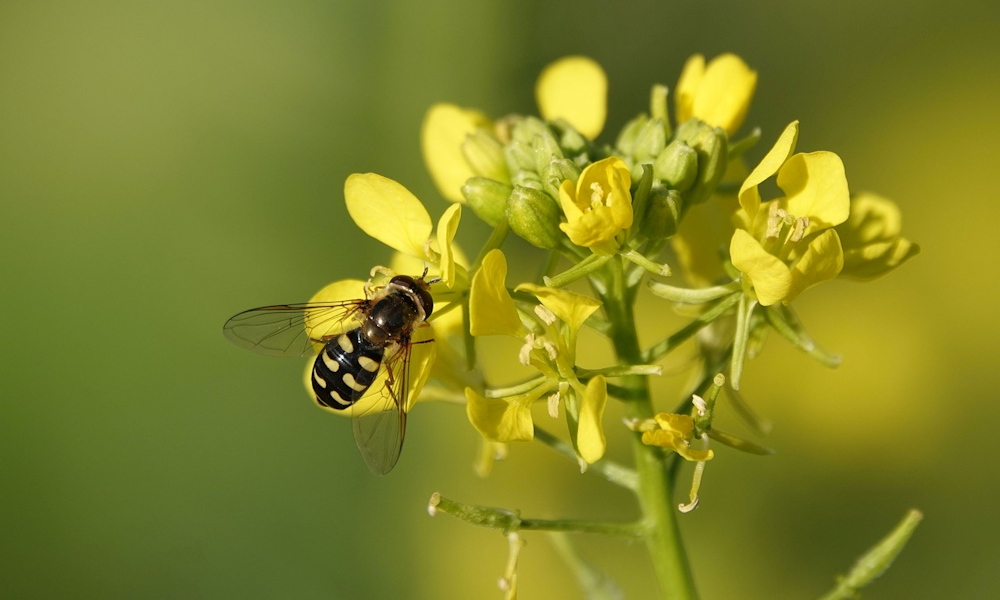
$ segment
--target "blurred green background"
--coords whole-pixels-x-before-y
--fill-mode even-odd
[[[536,445],[522,445],[484,481],[471,473],[478,442],[461,409],[431,403],[414,411],[402,462],[387,478],[372,477],[358,457],[347,421],[318,412],[300,388],[302,361],[262,358],[225,343],[220,327],[233,312],[268,303],[303,301],[324,284],[388,262],[387,250],[355,229],[343,208],[342,182],[351,171],[376,171],[408,185],[438,216],[443,209],[420,160],[418,132],[424,110],[442,99],[500,114],[533,111],[533,78],[547,62],[570,53],[584,53],[604,64],[611,82],[609,132],[646,106],[651,83],[672,84],[690,53],[738,52],[759,72],[759,88],[747,122],[772,140],[792,118],[803,121],[799,150],[833,150],[844,159],[852,189],[877,191],[901,203],[905,236],[920,243],[924,253],[903,269],[868,286],[834,281],[801,297],[799,313],[825,347],[846,356],[841,369],[826,371],[776,337],[748,369],[743,388],[752,405],[775,422],[772,458],[754,458],[723,449],[707,470],[699,511],[681,518],[700,590],[705,598],[805,598],[817,596],[912,506],[927,514],[906,552],[866,598],[999,597],[997,334],[998,195],[987,175],[997,169],[1000,132],[1000,9],[992,2],[628,2],[292,1],[56,2],[0,1],[0,328],[3,332],[0,413],[0,598],[501,598],[495,587],[507,557],[502,536],[424,511],[432,491],[469,502],[520,508],[526,516],[633,517],[632,499]],[[528,535],[520,570],[521,598],[578,598],[574,583],[543,535]],[[587,538],[581,549],[622,583],[630,598],[653,598],[653,580],[642,546]],[[469,243],[483,233],[468,218],[461,233]]]

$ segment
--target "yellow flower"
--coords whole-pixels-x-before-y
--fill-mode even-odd
[[[451,104],[440,103],[432,106],[425,115],[421,133],[421,142],[423,157],[432,178],[440,193],[447,199],[454,202],[465,202],[460,189],[468,179],[476,175],[466,159],[462,146],[468,137],[480,130],[488,130],[493,127],[489,118],[481,112],[464,108]]]
[[[675,451],[688,461],[704,461],[711,460],[714,455],[713,450],[695,450],[689,447],[694,435],[694,422],[691,416],[667,413],[660,413],[654,416],[654,422],[648,422],[648,428],[644,427],[642,438],[644,444],[663,447]]]
[[[608,254],[616,253],[620,245],[614,238],[625,229],[631,226],[633,220],[632,201],[630,193],[631,179],[628,167],[620,158],[610,157],[591,164],[583,171],[577,181],[565,180],[560,187],[560,203],[568,222],[559,225],[575,245],[591,248],[595,253]]]
[[[602,131],[606,117],[607,79],[602,67],[590,58],[579,56],[570,56],[558,60],[548,65],[541,73],[536,84],[536,99],[542,117],[548,121],[563,120],[567,122],[588,139],[595,139]]]
[[[545,391],[537,388],[528,393],[502,398],[487,398],[467,387],[465,391],[467,402],[467,415],[474,428],[487,440],[501,443],[532,440],[534,431],[530,407]]]
[[[346,180],[344,192],[348,211],[355,223],[367,234],[399,252],[438,267],[442,281],[449,289],[468,281],[468,275],[464,266],[456,262],[456,250],[453,244],[461,214],[461,205],[452,205],[446,210],[439,221],[436,238],[431,238],[433,226],[430,216],[419,200],[406,188],[393,180],[374,173],[350,175]]]
[[[837,276],[843,267],[843,252],[837,232],[832,228],[847,220],[850,204],[848,187],[843,165],[839,157],[831,151],[793,154],[798,133],[798,122],[793,122],[784,131],[775,145],[741,185],[738,196],[741,207],[737,214],[743,228],[735,230],[730,243],[730,255],[733,265],[744,274],[746,286],[752,287],[761,305],[767,306],[779,302],[788,303],[809,287]],[[786,195],[762,204],[758,186],[776,173],[778,186]]]
[[[755,91],[757,75],[740,57],[727,53],[712,59],[706,66],[704,56],[699,54],[688,59],[682,71],[675,94],[675,107],[678,124],[692,118],[697,118],[711,125],[723,128],[730,137],[738,130],[747,113]]]
[[[497,249],[488,253],[473,278],[470,291],[470,330],[474,336],[511,335],[524,343],[520,358],[523,364],[535,366],[542,375],[528,391],[499,398],[489,398],[468,387],[466,391],[468,416],[475,428],[487,439],[494,442],[504,442],[530,440],[534,434],[530,406],[544,395],[561,398],[567,407],[571,407],[576,427],[573,437],[580,457],[589,464],[603,457],[606,444],[601,421],[607,400],[607,385],[603,376],[592,377],[586,386],[577,378],[575,371],[576,340],[579,330],[587,319],[600,307],[600,302],[588,297],[564,290],[529,284],[518,285],[517,291],[532,293],[541,303],[535,311],[538,321],[532,332],[523,324],[505,283],[507,267],[503,253]]]
[[[847,221],[835,227],[844,245],[844,269],[839,276],[859,280],[870,280],[888,273],[919,253],[920,247],[901,236],[901,214],[894,202],[877,195],[863,192],[851,199],[850,215]]]

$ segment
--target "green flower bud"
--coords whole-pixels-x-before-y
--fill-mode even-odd
[[[639,230],[641,235],[645,236],[647,240],[660,240],[671,236],[676,233],[683,203],[682,195],[676,190],[672,189],[665,190],[661,189],[653,192],[648,199],[645,213],[642,219]]]
[[[470,135],[462,142],[461,147],[466,160],[474,172],[478,175],[501,182],[508,181],[510,177],[504,153],[504,147],[497,138],[484,129],[480,129]]]
[[[544,189],[548,194],[554,198],[559,195],[559,189],[563,181],[567,180],[576,181],[579,177],[581,173],[581,169],[573,161],[563,158],[551,161],[541,172]]]
[[[517,174],[522,171],[533,171],[535,167],[534,155],[531,149],[530,143],[517,141],[513,141],[504,148],[504,153],[512,182]]]
[[[681,140],[673,140],[658,156],[653,166],[654,172],[654,177],[666,183],[669,187],[681,192],[687,191],[691,187],[698,175],[698,157],[696,151]]]
[[[535,169],[539,174],[543,173],[546,166],[554,159],[559,159],[563,157],[563,152],[556,139],[550,132],[546,131],[545,134],[539,135],[532,139],[531,145],[535,160]]]
[[[540,248],[549,249],[556,248],[564,236],[563,232],[559,229],[560,217],[561,212],[555,200],[547,194],[538,190],[520,186],[516,186],[507,201],[506,214],[511,230],[530,243]]]
[[[492,227],[496,227],[505,217],[506,204],[513,188],[503,183],[483,177],[474,177],[467,180],[466,184],[462,186],[461,191],[467,202],[477,216]]]
[[[645,115],[640,115],[627,123],[620,132],[615,144],[616,147],[622,155],[629,157],[633,156],[636,140],[640,132],[650,119]]]
[[[553,136],[552,132],[547,124],[543,121],[535,117],[525,117],[514,124],[511,131],[511,138],[513,142],[518,142],[530,146],[535,137],[548,135]]]
[[[724,130],[720,128],[714,128],[707,124],[696,119],[690,119],[678,127],[676,139],[684,142],[696,151],[698,159],[698,175],[693,186],[685,194],[686,201],[691,204],[696,204],[705,200],[713,193],[726,171],[728,155],[728,138]]]
[[[638,162],[650,162],[662,152],[666,144],[666,131],[664,127],[663,122],[657,119],[647,121],[639,131],[635,139],[632,155]]]

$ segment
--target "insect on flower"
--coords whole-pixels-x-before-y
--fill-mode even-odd
[[[416,328],[423,326],[433,310],[433,300],[428,286],[438,280],[425,281],[426,271],[419,277],[396,275],[385,285],[374,289],[368,298],[343,301],[265,306],[242,312],[229,319],[224,326],[224,336],[238,346],[269,356],[304,356],[321,347],[312,367],[311,384],[317,403],[326,408],[337,410],[351,409],[355,440],[368,467],[377,474],[387,474],[398,461],[405,433],[410,356],[413,343],[412,336]],[[357,403],[363,396],[376,394],[374,403]],[[384,377],[379,377],[380,366],[384,368]]]

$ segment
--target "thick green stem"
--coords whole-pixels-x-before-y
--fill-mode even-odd
[[[680,534],[667,466],[658,447],[643,445],[640,434],[634,434],[632,444],[638,481],[637,495],[643,515],[648,527],[644,540],[651,558],[662,598],[673,600],[688,600],[698,598]],[[609,291],[602,299],[611,326],[611,337],[620,365],[636,365],[644,362],[637,335],[632,302],[632,293],[624,286],[623,271],[618,262]],[[622,387],[629,391],[628,399],[624,401],[627,419],[651,419],[654,413],[646,376],[633,375],[622,378]]]

